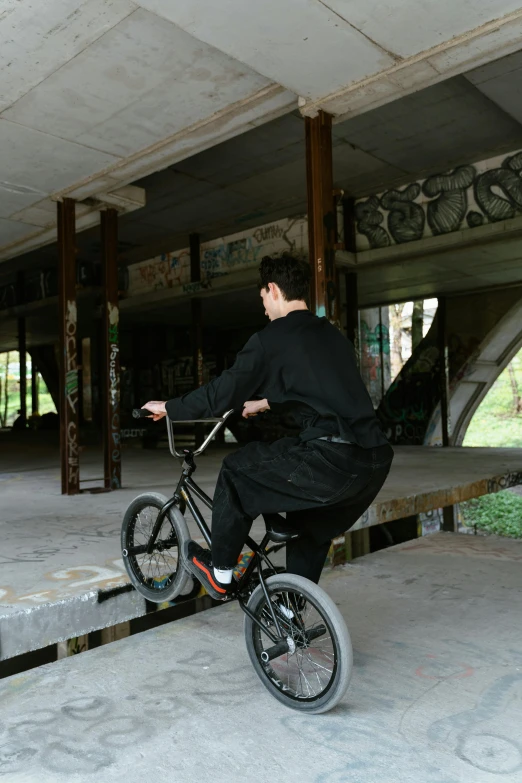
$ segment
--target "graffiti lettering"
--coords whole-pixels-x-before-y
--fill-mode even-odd
[[[134,429],[122,429],[120,433],[122,441],[124,439],[137,438],[143,436],[147,430],[144,428],[136,428]]]
[[[67,491],[76,491],[79,486],[78,436],[76,422],[78,399],[78,381],[76,335],[77,331],[77,309],[75,300],[68,300],[66,304],[65,327],[64,365],[65,373],[65,396],[67,409],[73,420],[69,421],[66,413],[65,435],[66,439],[65,450]]]
[[[278,225],[269,225],[271,226],[262,227],[256,230],[253,235],[255,240],[259,243],[267,241],[284,237],[285,232],[282,226]]]
[[[108,376],[109,382],[108,387],[110,414],[110,422],[109,433],[112,449],[110,456],[109,477],[111,489],[118,489],[121,485],[120,413],[120,377],[119,354],[119,310],[117,305],[109,302],[107,305],[108,309]]]

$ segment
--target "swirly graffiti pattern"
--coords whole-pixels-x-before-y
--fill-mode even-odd
[[[488,222],[496,222],[511,219],[522,213],[522,151],[503,157],[497,157],[472,165],[459,166],[448,172],[442,172],[400,189],[395,189],[357,201],[355,208],[357,233],[365,238],[371,249],[388,247],[392,244],[401,244],[453,232],[465,228],[476,228]]]

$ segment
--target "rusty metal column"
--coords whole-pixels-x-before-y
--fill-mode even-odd
[[[191,300],[192,316],[193,373],[195,386],[199,387],[203,385],[203,311],[201,299],[196,298]],[[201,280],[200,249],[200,238],[199,234],[194,233],[189,235],[190,249],[191,282],[197,282]]]
[[[358,364],[360,367],[360,331],[359,316],[358,293],[358,278],[356,272],[345,272],[346,300],[346,326],[347,336],[354,346]],[[346,250],[352,253],[356,253],[355,199],[351,198],[345,198],[343,202],[344,246]]]
[[[204,381],[203,376],[203,304],[202,300],[194,297],[191,301],[192,329],[193,373],[193,379],[195,387],[198,388],[202,386]],[[191,282],[197,282],[201,280],[201,260],[200,235],[192,232],[189,236],[190,260]],[[205,426],[200,424],[196,424],[194,430],[195,440],[196,446],[204,440]]]
[[[38,415],[39,411],[39,384],[38,371],[35,364],[33,356],[31,359],[31,392],[32,414]]]
[[[70,198],[57,203],[58,250],[59,262],[59,296],[60,332],[60,434],[62,494],[72,495],[79,493],[78,411],[77,325],[76,280],[75,215],[75,202]]]
[[[308,215],[309,257],[312,268],[312,276],[311,307],[318,316],[325,316],[336,326],[340,327],[339,301],[335,260],[336,228],[336,214],[333,190],[332,155],[332,117],[321,110],[316,118],[305,117],[306,139]]]
[[[20,406],[20,416],[23,422],[27,423],[27,383],[26,378],[27,374],[26,339],[26,322],[25,317],[21,316],[17,321],[19,364],[19,384]],[[25,277],[23,271],[17,273],[16,284],[16,300],[18,305],[25,305]]]
[[[120,400],[119,314],[118,291],[118,215],[116,209],[108,209],[100,213],[101,225],[103,302],[102,306],[103,318],[103,351],[104,363],[103,380],[104,392],[102,398],[102,411],[104,454],[104,484],[106,489],[120,489],[122,474],[121,467]]]
[[[26,324],[24,316],[18,319],[18,341],[19,363],[19,378],[20,400],[20,416],[23,421],[27,423],[27,371],[26,348]]]

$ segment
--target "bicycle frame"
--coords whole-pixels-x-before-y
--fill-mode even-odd
[[[267,555],[282,548],[285,544],[276,545],[267,549],[270,538],[267,532],[259,545],[249,536],[246,543],[254,552],[254,556],[237,582],[235,596],[244,612],[274,643],[279,651],[286,642],[268,592],[263,574],[263,561],[275,572],[274,567]],[[172,497],[160,510],[146,549],[147,554],[152,554],[160,529],[169,510],[176,504],[183,512],[187,506],[208,546],[211,547],[211,532],[202,515],[194,499],[193,495],[200,499],[211,510],[213,505],[212,499],[191,478],[197,467],[193,459],[203,452],[214,436],[233,412],[229,411],[220,419],[207,419],[184,423],[197,423],[215,421],[216,425],[200,447],[194,451],[186,450],[181,454],[175,450],[173,424],[167,417],[167,428],[170,450],[172,455],[183,460],[182,473]],[[269,608],[278,636],[274,634],[256,618],[248,608],[243,594],[256,568],[268,608]]]

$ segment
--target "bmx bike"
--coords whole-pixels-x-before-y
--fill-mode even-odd
[[[336,605],[323,589],[306,578],[288,573],[273,564],[270,555],[283,548],[288,540],[298,537],[299,532],[286,526],[283,517],[278,522],[268,523],[266,533],[259,544],[249,537],[246,542],[251,550],[248,565],[234,572],[234,588],[229,600],[237,600],[245,615],[244,628],[247,650],[255,671],[269,692],[288,707],[312,714],[327,712],[339,702],[348,688],[352,669],[352,648],[348,629]],[[189,510],[209,547],[211,543],[211,532],[195,501],[195,496],[211,510],[213,501],[195,482],[192,477],[197,468],[195,460],[207,447],[233,411],[229,411],[222,418],[198,420],[190,423],[211,423],[215,425],[200,446],[194,450],[175,451],[173,422],[166,418],[170,453],[182,461],[181,475],[171,498],[152,492],[141,494],[132,501],[124,516],[121,535],[123,561],[132,584],[147,600],[158,603],[175,600],[193,579],[183,562],[183,545],[190,537],[184,513]],[[150,416],[148,409],[138,409],[132,413],[136,418]]]

